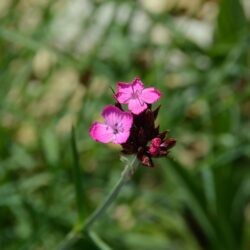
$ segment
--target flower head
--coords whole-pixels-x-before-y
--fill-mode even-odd
[[[117,86],[117,92],[115,95],[115,97],[119,103],[124,104],[128,104],[128,109],[134,114],[139,114],[148,108],[147,104],[151,104],[155,102],[159,99],[161,95],[160,91],[153,87],[146,88],[145,89],[143,84],[139,78],[135,78],[132,82],[133,83],[127,83],[119,82]]]
[[[105,122],[103,123],[96,122],[91,125],[89,132],[91,138],[99,142],[106,143],[112,142],[116,144],[120,144],[126,142],[130,134],[130,129],[132,125],[133,121],[133,117],[131,113],[127,112],[125,112],[116,107],[112,105],[109,105],[104,108],[102,112],[102,116],[104,117]]]
[[[122,148],[122,153],[127,154],[136,154],[142,165],[149,167],[153,167],[154,165],[152,158],[167,156],[170,148],[174,146],[176,141],[174,138],[167,138],[167,131],[161,132],[159,127],[155,122],[160,109],[160,106],[153,110],[151,104],[157,101],[161,97],[161,92],[153,87],[145,88],[143,84],[139,78],[135,78],[131,83],[125,83],[119,82],[117,85],[117,91],[114,96],[116,100],[115,106],[111,105],[107,106],[103,109],[102,115],[105,121],[104,123],[94,122],[90,128],[89,133],[92,138],[93,139],[99,142],[106,143],[112,142],[116,144],[121,144]],[[122,104],[127,104],[129,112],[124,111]]]

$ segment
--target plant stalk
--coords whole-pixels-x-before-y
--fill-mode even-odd
[[[93,236],[93,232],[90,231],[91,228],[96,221],[102,216],[117,197],[122,187],[131,177],[135,171],[139,164],[138,160],[136,155],[131,161],[128,161],[123,170],[119,179],[111,191],[103,202],[86,220],[84,224],[77,229],[71,231],[65,239],[59,246],[58,249],[62,250],[67,249],[68,249],[79,239],[86,233],[90,234]],[[96,237],[91,237],[94,242],[96,238]],[[98,246],[100,243],[96,242]]]
[[[119,179],[109,194],[103,202],[87,219],[83,227],[83,231],[89,231],[92,226],[105,212],[110,205],[111,205],[118,195],[122,187],[130,178],[133,173],[136,169],[138,165],[138,161],[136,155],[132,160],[132,161],[127,163]]]

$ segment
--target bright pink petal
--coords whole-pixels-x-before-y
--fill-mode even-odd
[[[123,103],[124,104],[128,102],[128,101],[131,97],[133,93],[133,90],[131,84],[119,82],[117,85],[117,93],[115,95],[116,98],[119,103]]]
[[[147,88],[143,89],[142,93],[141,93],[140,97],[143,101],[144,102],[150,104],[151,104],[157,101],[161,96],[161,92],[156,89],[157,88],[149,87],[151,88]]]
[[[116,98],[118,102],[123,104],[127,104],[132,97],[136,94],[141,93],[142,89],[143,91],[144,86],[140,79],[139,78],[135,78],[132,82],[133,83],[127,83],[119,82],[117,85],[117,92],[115,95]]]
[[[130,130],[132,126],[133,121],[133,117],[131,113],[122,111],[118,108],[114,106],[110,105],[109,105],[104,108],[102,114],[106,122],[111,128],[113,132],[113,142],[117,144],[125,143],[127,140],[130,134]]]
[[[120,123],[121,123],[124,130],[124,132],[129,132],[132,126],[133,122],[133,117],[131,113],[127,112],[123,112],[122,117]]]
[[[121,144],[126,142],[130,134],[130,132],[128,131],[124,131],[126,132],[119,133],[114,136],[114,138],[113,142],[116,144]]]
[[[140,77],[139,79],[138,77],[134,79],[132,83],[132,88],[134,92],[141,92],[144,88],[144,86],[141,80],[140,81]]]
[[[131,112],[135,114],[139,114],[147,108],[147,104],[143,102],[137,98],[133,99],[130,99],[128,104],[128,108]]]
[[[128,103],[129,99],[131,98],[131,94],[122,92],[118,92],[120,93],[115,94],[115,98],[119,103],[124,104]]]
[[[113,126],[119,122],[121,120],[124,112],[120,110],[120,109],[115,106],[111,105],[107,105],[103,110],[102,112],[102,116],[103,116],[107,124],[112,127]]]
[[[121,129],[120,130],[114,137],[114,141],[113,142],[117,144],[125,143],[127,140],[130,134],[130,130],[132,126],[133,122],[133,118],[132,114],[127,112],[123,112],[121,119],[119,123]]]
[[[102,116],[104,117],[106,124],[109,124],[107,125],[111,126],[116,123],[117,117],[117,112],[118,108],[112,105],[109,105],[105,106],[102,112]]]
[[[96,141],[104,143],[108,143],[112,141],[113,137],[113,131],[108,125],[95,122],[95,124],[94,122],[90,128],[89,133],[92,139]]]
[[[131,87],[131,83],[122,82],[118,82],[117,85],[117,92],[128,92],[132,91]]]

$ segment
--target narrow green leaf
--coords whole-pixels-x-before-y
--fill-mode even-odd
[[[196,218],[200,224],[205,233],[209,240],[209,241],[215,245],[218,243],[218,245],[220,244],[217,238],[216,230],[214,227],[213,223],[207,213],[206,208],[205,201],[200,188],[199,187],[199,186],[195,184],[197,183],[193,176],[186,170],[177,163],[175,161],[168,165],[170,166],[172,171],[176,177],[187,196],[186,204],[191,210],[193,214]]]
[[[244,181],[243,179],[238,189],[233,201],[231,213],[231,217],[233,221],[235,232],[237,229],[238,239],[238,243],[241,247],[238,248],[240,249],[247,249],[243,247],[244,241],[244,228],[246,224],[247,226],[246,220],[244,220],[244,215],[247,205],[247,203],[250,198],[250,183],[249,176],[247,176]]]
[[[205,194],[207,202],[208,208],[212,214],[215,214],[216,212],[216,195],[214,179],[213,173],[210,167],[206,166],[203,166],[201,170],[203,182],[203,187]]]

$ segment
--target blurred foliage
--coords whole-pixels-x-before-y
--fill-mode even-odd
[[[112,102],[112,93],[109,87],[114,88],[117,81],[130,81],[136,76],[140,76],[146,85],[154,85],[164,93],[159,120],[162,129],[171,129],[171,135],[179,141],[168,159],[156,160],[156,169],[140,168],[129,185],[123,189],[116,204],[109,210],[106,217],[95,226],[96,235],[81,237],[71,249],[114,249],[125,250],[210,249],[221,250],[250,249],[250,70],[250,6],[248,0],[142,0],[138,1],[70,0],[0,0],[0,136],[0,249],[56,249],[70,230],[86,218],[103,199],[118,178],[123,165],[119,160],[119,148],[112,145],[102,145],[92,141],[88,135],[88,128],[93,120],[98,119],[102,107]],[[76,128],[76,139],[72,142],[70,133],[73,123]],[[103,244],[96,245],[98,234]]]

